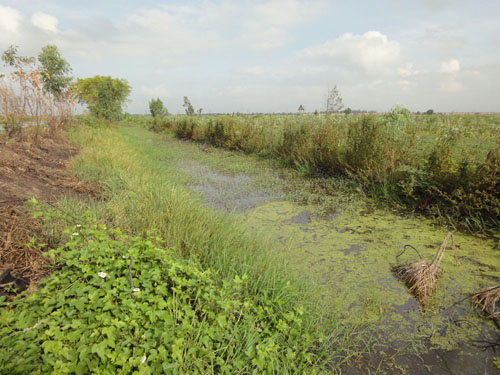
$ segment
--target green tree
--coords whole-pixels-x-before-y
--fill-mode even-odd
[[[98,117],[112,120],[120,118],[124,104],[132,88],[125,79],[113,78],[109,76],[100,76],[98,75],[90,78],[78,79],[75,85],[76,93],[80,103],[86,104],[90,112]]]
[[[298,112],[301,113],[303,113],[305,109],[304,109],[303,105],[300,105],[298,108]]]
[[[159,98],[156,99],[152,99],[149,103],[149,108],[152,116],[155,117],[161,117],[167,115],[168,115],[168,111],[166,107],[165,108],[162,102]]]
[[[42,81],[44,85],[44,90],[51,93],[57,98],[67,89],[69,88],[72,78],[69,74],[72,70],[69,64],[59,53],[57,46],[53,45],[45,45],[38,56],[38,60],[40,64],[40,70],[42,74]]]
[[[183,106],[185,109],[186,115],[191,116],[192,116],[196,113],[195,112],[194,108],[190,101],[187,97],[188,96],[184,96],[184,102]]]
[[[352,113],[352,109],[348,107],[348,109],[347,107],[344,111],[344,114],[348,115]]]
[[[428,115],[433,115],[434,114],[434,110],[432,109],[428,109],[425,113]]]

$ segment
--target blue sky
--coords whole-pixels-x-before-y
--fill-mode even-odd
[[[0,51],[12,44],[19,45],[21,54],[36,55],[45,44],[56,44],[73,68],[73,76],[83,78],[98,74],[126,78],[133,88],[127,110],[133,113],[147,113],[150,98],[160,97],[171,113],[181,113],[183,95],[188,96],[195,107],[207,112],[267,112],[296,111],[301,103],[307,111],[324,110],[327,88],[337,84],[346,105],[354,109],[386,111],[398,102],[416,112],[432,108],[437,111],[500,111],[500,0],[367,0],[337,1],[314,0],[216,1],[68,1],[0,0]]]

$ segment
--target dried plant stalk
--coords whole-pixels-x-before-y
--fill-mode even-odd
[[[500,285],[481,292],[476,293],[472,297],[472,299],[474,306],[487,314],[489,318],[494,319],[500,319]]]
[[[454,249],[454,246],[453,232],[449,232],[438,249],[431,263],[429,263],[423,259],[417,251],[420,258],[418,262],[409,263],[398,265],[393,267],[393,271],[405,284],[408,288],[409,292],[413,294],[420,304],[425,307],[428,303],[429,296],[436,290],[436,282],[442,272],[439,266],[450,238]]]

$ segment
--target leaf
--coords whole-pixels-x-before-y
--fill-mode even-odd
[[[96,353],[100,358],[102,362],[105,362],[106,360],[106,353],[107,345],[105,341],[101,341],[101,342],[94,344],[91,349],[91,353]]]

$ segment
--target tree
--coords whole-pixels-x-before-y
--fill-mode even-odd
[[[305,109],[304,109],[303,105],[300,105],[298,108],[298,112],[301,113],[303,113]]]
[[[330,88],[327,93],[326,106],[326,112],[327,114],[333,112],[339,112],[342,110],[343,106],[343,100],[339,91],[336,85],[330,90]]]
[[[36,129],[35,136],[36,141],[42,125],[46,125],[50,135],[53,134],[63,127],[71,118],[75,99],[71,92],[67,90],[69,83],[65,80],[57,80],[69,70],[69,64],[59,55],[55,46],[43,49],[38,62],[35,57],[23,56],[18,55],[18,47],[11,45],[2,55],[2,59],[5,65],[14,69],[9,75],[13,82],[17,83],[18,88],[14,88],[0,81],[0,116],[5,118],[7,131],[9,136],[21,134],[24,126],[29,125],[34,125]],[[47,72],[48,68],[54,74],[55,80],[48,80],[51,74]],[[54,57],[60,59],[58,63],[54,65]]]
[[[40,70],[42,74],[42,81],[44,85],[44,90],[51,93],[57,98],[59,98],[65,90],[69,87],[72,80],[72,77],[68,75],[72,70],[69,64],[59,53],[57,46],[53,45],[45,45],[38,56],[38,60],[40,64]]]
[[[188,96],[184,96],[184,102],[183,106],[185,109],[186,115],[191,116],[192,116],[196,113],[195,112],[194,108],[190,101],[187,97]]]
[[[432,109],[428,109],[425,113],[428,115],[433,115],[434,114],[434,110]]]
[[[75,85],[77,95],[79,102],[87,104],[89,111],[96,116],[111,120],[119,118],[126,100],[131,91],[131,87],[125,79],[113,78],[109,76],[100,76],[98,75],[90,78],[78,79]]]
[[[38,131],[42,118],[43,93],[40,73],[36,66],[36,58],[28,56],[19,56],[17,46],[11,45],[2,55],[2,60],[5,65],[16,70],[10,74],[10,78],[19,85],[17,90],[6,85],[2,82],[0,89],[0,104],[1,102],[0,114],[5,120],[5,127],[9,137],[21,134],[26,121],[30,116],[34,119]],[[1,78],[5,77],[2,73]]]
[[[344,111],[344,114],[348,115],[352,113],[352,109],[348,107],[348,109],[347,107]]]
[[[319,113],[317,109],[315,109],[314,114],[315,115],[319,115]]]
[[[152,116],[155,117],[161,117],[167,115],[168,115],[168,111],[166,107],[165,108],[162,102],[159,98],[156,99],[152,99],[149,104],[150,111]]]

